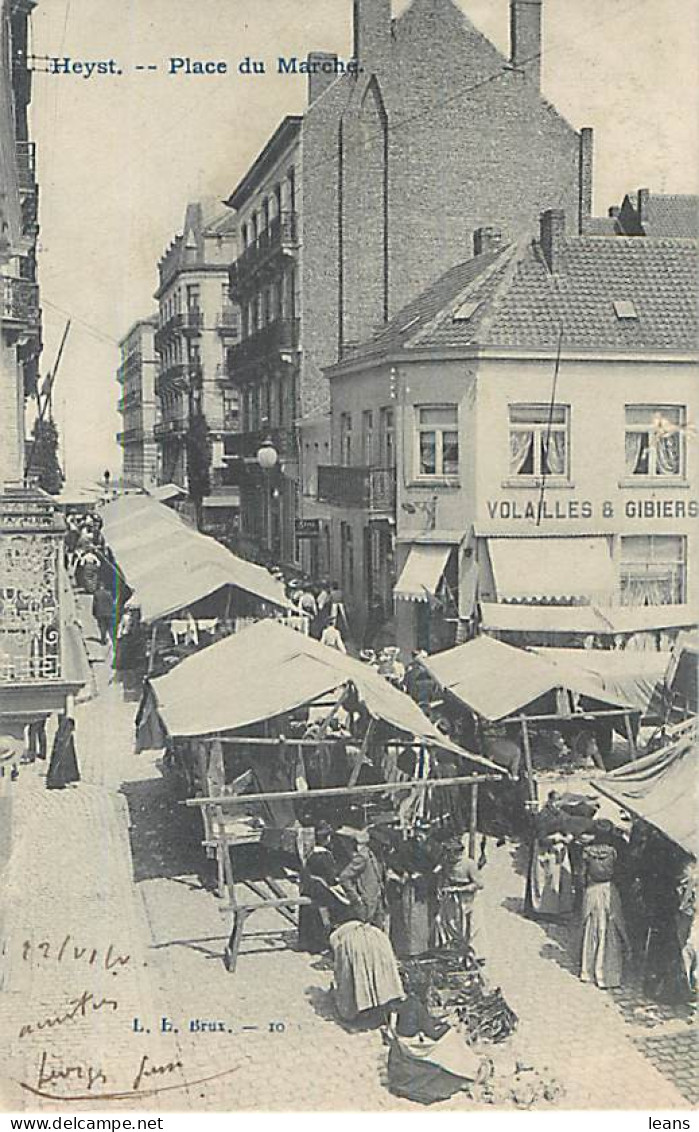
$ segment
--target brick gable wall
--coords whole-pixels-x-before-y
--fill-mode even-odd
[[[447,269],[471,254],[473,230],[482,225],[495,225],[509,238],[536,227],[542,209],[561,206],[574,219],[579,211],[580,136],[541,96],[535,83],[520,73],[501,71],[506,61],[449,0],[416,0],[371,57],[371,68],[356,78],[343,76],[308,109],[303,124],[304,175],[303,280],[305,310],[314,312],[304,327],[303,401],[305,410],[322,397],[320,368],[338,359],[338,343],[365,340],[384,319],[384,304],[390,317]],[[384,196],[381,125],[383,107],[387,121],[387,200]],[[480,82],[484,85],[469,94],[457,93]],[[342,188],[338,205],[340,162],[342,166]],[[385,247],[388,251],[387,294]]]

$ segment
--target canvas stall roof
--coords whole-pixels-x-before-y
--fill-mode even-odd
[[[148,489],[149,495],[154,499],[163,503],[169,500],[186,496],[186,491],[174,483],[167,483]]]
[[[164,505],[144,496],[123,497],[104,508],[104,532],[120,569],[134,593],[132,601],[140,605],[144,621],[158,619],[206,597],[223,586],[234,586],[280,608],[289,606],[282,584],[264,568],[240,558],[216,541],[193,530]]]
[[[699,746],[691,740],[685,740],[675,745],[662,749],[621,767],[593,783],[598,791],[616,803],[654,826],[688,853],[696,857],[699,844],[699,807],[697,803],[697,777],[699,770],[698,754]]]
[[[686,700],[690,709],[696,713],[698,709],[699,691],[699,633],[693,633],[687,632],[679,635],[672,652],[665,678],[667,687],[671,696],[680,695]]]
[[[584,673],[600,681],[604,691],[615,701],[626,704],[644,713],[654,704],[659,706],[663,697],[664,679],[671,653],[663,651],[580,649],[564,648],[536,648],[534,653],[560,669],[564,678],[573,682]]]
[[[504,538],[489,537],[488,546],[497,593],[499,600],[580,598],[599,599],[612,593],[616,585],[616,578],[607,539],[602,537],[586,538]]]
[[[606,693],[601,681],[592,674],[565,672],[534,653],[508,645],[484,635],[450,650],[424,658],[421,663],[441,687],[448,691],[475,713],[491,721],[503,719],[522,710],[541,697],[559,688],[563,688],[623,709],[623,704]]]
[[[642,633],[674,628],[691,627],[696,621],[696,612],[687,605],[664,605],[649,607],[634,606],[546,605],[515,603],[483,603],[481,605],[482,624],[483,630],[492,631],[547,633],[573,633],[610,635]]]
[[[464,751],[444,737],[410,697],[395,688],[370,667],[274,621],[260,621],[188,657],[167,674],[150,682],[153,706],[166,733],[173,737],[199,736],[236,731],[295,710],[352,683],[370,714],[401,731],[461,756],[493,773],[503,772],[487,759]]]

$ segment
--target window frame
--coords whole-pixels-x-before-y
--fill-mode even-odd
[[[542,402],[517,402],[508,403],[508,467],[506,479],[508,483],[535,486],[539,485],[542,481],[564,484],[571,484],[571,405],[557,401],[553,405]],[[533,471],[527,473],[512,471],[509,462],[512,433],[533,433],[532,451],[533,459]],[[564,435],[565,445],[565,468],[563,473],[554,473],[542,470],[542,460],[546,437],[555,433]],[[513,410],[541,410],[542,420],[528,422],[524,421],[518,422],[512,419]],[[563,422],[549,421],[556,410],[562,410],[564,418]]]
[[[644,434],[648,436],[647,452],[648,470],[639,472],[627,470],[624,456],[624,481],[630,484],[647,484],[650,480],[655,484],[674,484],[686,480],[686,465],[687,455],[686,434],[687,408],[686,404],[676,403],[655,403],[636,402],[624,404],[624,445],[629,434]],[[629,423],[628,418],[630,411],[648,409],[650,418],[657,413],[664,414],[668,411],[677,411],[679,419],[676,428],[679,439],[679,467],[677,473],[665,474],[657,470],[657,447],[652,441],[653,427],[652,418],[648,424],[640,423]]]
[[[457,402],[423,403],[414,405],[414,481],[419,482],[441,482],[458,483],[460,474],[460,451],[459,406]],[[422,460],[421,456],[422,450],[421,441],[423,434],[434,433],[435,439],[435,472],[424,472],[421,466]],[[455,421],[452,427],[441,425],[422,425],[421,416],[424,411],[454,411]],[[456,471],[444,472],[444,433],[454,433],[456,437]]]
[[[339,414],[339,429],[340,465],[344,467],[348,467],[352,466],[352,438],[353,424],[351,412],[345,411]]]
[[[635,604],[624,600],[625,592],[630,582],[639,581],[646,578],[661,582],[669,580],[674,592],[674,598],[679,594],[678,600],[663,604],[685,604],[687,600],[687,573],[688,557],[687,536],[683,534],[652,534],[621,535],[619,542],[619,596],[620,604],[627,606]],[[678,553],[673,559],[660,557],[654,561],[653,556],[654,540],[676,540]],[[625,550],[632,541],[637,544],[644,539],[648,544],[648,551],[644,560],[638,557],[625,556]]]

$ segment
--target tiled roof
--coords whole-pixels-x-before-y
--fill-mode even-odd
[[[563,238],[555,251],[555,271],[550,271],[539,244],[531,240],[465,261],[437,280],[375,335],[344,360],[347,365],[418,350],[466,349],[477,346],[516,349],[556,348],[562,326],[564,347],[590,350],[631,352],[652,350],[695,351],[699,329],[697,316],[699,244],[694,240],[592,236]]]
[[[695,195],[664,194],[650,194],[647,205],[647,214],[643,219],[643,229],[646,235],[655,238],[668,238],[672,237],[694,239],[699,238],[699,197]]]
[[[465,301],[469,294],[479,292],[493,274],[491,269],[504,259],[504,251],[501,249],[460,263],[439,278],[395,316],[370,339],[352,350],[345,360],[353,362],[394,353],[415,340],[436,316],[455,303]]]
[[[563,239],[554,263],[555,271],[550,272],[538,245],[533,245],[520,264],[510,287],[495,313],[484,344],[519,347],[555,346],[562,326],[565,346],[631,352],[638,350],[696,350],[697,340],[697,292],[698,244],[694,241],[591,237]],[[613,304],[621,300],[631,301],[637,313],[636,319],[619,318]]]

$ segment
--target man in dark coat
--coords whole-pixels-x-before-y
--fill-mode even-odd
[[[100,639],[102,644],[107,644],[112,626],[114,611],[113,597],[101,581],[93,597],[92,610],[93,616],[97,622],[100,632]]]

